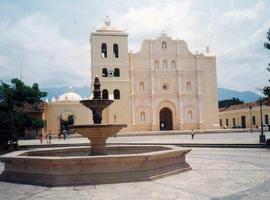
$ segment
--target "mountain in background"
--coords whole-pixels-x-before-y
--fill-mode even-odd
[[[247,91],[241,92],[229,89],[222,88],[218,88],[218,96],[219,100],[221,100],[230,99],[234,97],[239,99],[245,102],[253,102],[259,99],[262,96],[260,96],[253,92]]]
[[[262,96],[257,95],[256,93],[247,91],[243,92],[222,88],[218,88],[218,96],[219,100],[221,100],[230,99],[234,97],[239,99],[245,102],[252,102],[257,100]],[[48,92],[48,96],[45,98],[48,98],[50,101],[53,96],[57,97],[67,92],[68,92],[68,86],[63,86],[65,87],[60,87],[56,88],[56,87],[45,88],[41,88],[41,91],[45,91]],[[91,92],[89,91],[91,90],[89,86],[84,86],[82,87],[73,87],[73,92],[78,93],[80,96],[89,98]]]

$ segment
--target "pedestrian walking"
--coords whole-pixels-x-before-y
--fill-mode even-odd
[[[43,143],[43,133],[41,132],[40,131],[39,136],[40,143]]]
[[[63,133],[64,141],[67,137],[67,130],[65,129],[63,129]]]
[[[192,128],[191,133],[191,137],[193,141],[194,138],[194,132]]]
[[[45,134],[44,139],[45,139],[47,143],[49,143],[48,132],[45,132]]]
[[[51,130],[50,130],[48,134],[49,142],[49,144],[51,144],[52,134],[53,134]]]

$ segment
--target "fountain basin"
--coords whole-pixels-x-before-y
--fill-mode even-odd
[[[106,141],[109,137],[116,136],[116,134],[123,128],[128,126],[125,124],[92,124],[90,125],[73,125],[69,126],[69,129],[75,131],[84,137],[86,137],[90,140],[91,150],[89,155],[106,155],[107,153],[106,145]]]
[[[38,150],[18,151],[7,154],[0,157],[0,161],[5,162],[5,169],[1,176],[1,180],[12,182],[16,182],[36,185],[49,186],[64,186],[83,185],[94,184],[117,183],[125,182],[146,181],[181,172],[191,169],[189,165],[185,160],[185,155],[192,150],[170,145],[166,146],[158,145],[124,145],[122,146],[107,146],[108,155],[104,156],[88,156],[89,147],[79,147],[59,148]]]

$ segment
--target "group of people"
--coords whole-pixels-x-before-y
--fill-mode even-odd
[[[47,143],[51,144],[52,135],[53,135],[52,131],[50,129],[47,133],[46,131],[44,135],[41,131],[39,134],[39,137],[40,143],[43,143],[44,138],[45,139]]]
[[[39,134],[39,137],[40,143],[43,143],[44,138],[45,139],[47,143],[51,144],[52,137],[53,135],[53,133],[50,129],[47,133],[46,131],[44,135],[41,131]],[[58,137],[59,141],[60,140],[62,135],[63,135],[63,139],[66,140],[68,136],[68,131],[65,129],[63,129],[62,132],[59,132]]]

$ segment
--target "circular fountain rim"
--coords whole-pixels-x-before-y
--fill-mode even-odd
[[[91,160],[95,160],[100,158],[104,159],[104,158],[108,159],[113,158],[122,158],[143,157],[153,157],[165,154],[178,154],[179,152],[183,153],[187,153],[191,151],[191,149],[187,148],[180,147],[173,145],[151,145],[153,144],[145,145],[141,145],[135,144],[137,145],[111,145],[107,146],[107,148],[128,147],[154,147],[152,148],[162,147],[165,149],[161,150],[157,150],[153,149],[153,151],[146,152],[142,153],[122,154],[106,155],[84,156],[35,156],[27,155],[27,153],[36,152],[51,152],[59,150],[63,150],[82,149],[88,148],[87,146],[69,147],[59,147],[51,148],[33,149],[20,151],[16,151],[2,155],[1,154],[0,159],[1,161],[13,159],[17,160],[25,159],[29,161],[34,160],[68,160],[72,160],[76,161],[78,159]]]
[[[17,151],[1,156],[0,159],[5,164],[5,168],[3,172],[0,176],[1,180],[11,182],[45,186],[49,187],[66,186],[92,185],[114,183],[132,182],[143,181],[148,181],[186,171],[192,169],[185,159],[185,155],[192,150],[172,145],[158,145],[161,146],[170,146],[171,149],[154,151],[145,153],[115,155],[83,156],[71,157],[27,156],[27,152],[32,151],[42,151],[42,149],[35,150]],[[66,147],[66,149],[72,149],[76,147]],[[77,147],[78,148],[85,148],[85,146]],[[54,149],[47,148],[53,152]],[[118,147],[122,145],[114,145]],[[130,147],[134,145],[126,145]],[[158,146],[156,145],[148,145],[151,146]],[[62,148],[56,148],[55,149],[64,149]],[[145,147],[147,145],[140,145]]]

